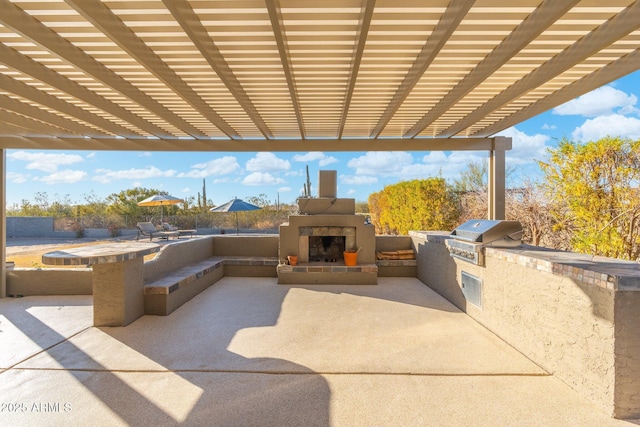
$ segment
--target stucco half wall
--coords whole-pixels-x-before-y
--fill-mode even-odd
[[[546,249],[529,247],[524,250],[486,249],[486,267],[477,266],[451,257],[443,242],[449,237],[441,233],[412,232],[412,236],[418,259],[418,278],[533,361],[617,418],[636,418],[640,416],[640,338],[637,322],[640,317],[640,289],[632,282],[639,283],[640,276],[634,279],[626,273],[621,277],[603,271],[610,267],[620,272],[620,265],[634,266],[617,260],[596,259],[586,263],[586,256],[562,252],[552,253]],[[466,299],[460,282],[463,271],[481,280],[481,303],[478,307]],[[536,258],[536,250],[540,250],[540,258]]]

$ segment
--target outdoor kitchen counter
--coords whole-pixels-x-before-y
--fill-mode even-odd
[[[93,294],[94,326],[125,326],[140,317],[144,314],[144,281],[143,277],[144,267],[144,256],[160,251],[160,246],[154,243],[126,242],[86,246],[50,252],[43,255],[42,260],[44,264],[53,265],[91,265],[93,270]]]
[[[485,247],[485,256],[525,266],[537,270],[564,276],[615,291],[640,291],[640,264],[636,262],[604,257],[526,245],[515,248],[499,248]],[[448,231],[410,231],[410,236],[423,239],[429,242],[445,244],[445,241],[451,238]]]
[[[635,262],[524,245],[510,248],[483,247],[485,266],[474,264],[452,256],[446,244],[450,238],[448,232],[411,232],[412,243],[415,247],[418,264],[417,277],[468,315],[550,373],[612,415],[619,418],[640,418],[640,336],[637,325],[640,317],[640,265]]]

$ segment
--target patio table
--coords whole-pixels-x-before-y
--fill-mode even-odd
[[[94,326],[125,326],[143,315],[144,309],[143,288],[144,256],[160,251],[160,245],[154,243],[132,242],[93,245],[48,252],[42,256],[42,263],[49,265],[91,265],[93,270],[93,294]]]

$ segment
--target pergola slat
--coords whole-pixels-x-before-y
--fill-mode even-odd
[[[123,95],[161,117],[190,135],[196,137],[206,137],[206,135],[169,110],[154,99],[97,61],[82,50],[70,43],[7,0],[0,0],[0,24],[12,29],[72,64]]]
[[[517,82],[465,117],[439,134],[438,137],[447,137],[455,135],[467,128],[481,117],[485,117],[492,112],[516,98],[548,81],[552,78],[567,70],[577,63],[581,63],[590,56],[609,46],[622,37],[640,28],[640,0],[638,0],[611,19],[606,22],[561,53],[555,56]]]
[[[386,140],[386,150],[404,150],[401,141],[416,138],[489,136],[556,105],[559,100],[579,95],[640,68],[620,59],[634,51],[640,42],[640,11],[637,0],[608,0],[605,4],[587,0],[520,0],[511,3],[500,0],[434,0],[426,3],[409,0],[330,0],[319,3],[294,0],[247,0],[212,2],[187,0],[117,1],[49,0],[45,2],[0,0],[0,72],[5,78],[1,94],[52,114],[29,118],[49,124],[52,138],[72,131],[59,117],[75,123],[74,134],[82,124],[88,135],[102,134],[126,140],[145,138],[208,140],[223,138],[234,148],[237,141],[265,139],[261,151],[277,150],[281,140],[299,141],[298,151],[327,151],[321,141],[340,139],[346,147],[364,147],[357,140]],[[7,129],[0,136],[13,136]]]
[[[414,137],[441,116],[472,90],[484,81],[533,40],[581,0],[545,0],[531,15],[508,36],[451,90],[421,119],[403,136],[410,138]]]
[[[170,88],[219,129],[231,138],[239,138],[237,132],[217,113],[181,78],[151,49],[128,27],[105,6],[101,1],[95,0],[67,0],[66,2],[126,51],[141,64],[162,81]]]

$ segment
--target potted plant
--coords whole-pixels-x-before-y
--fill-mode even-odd
[[[296,255],[288,255],[287,258],[289,262],[290,265],[295,266],[297,265],[298,261],[298,256]]]
[[[343,252],[344,260],[346,266],[356,266],[357,264],[357,257],[359,250],[360,252],[360,247],[356,250],[351,250],[345,251]]]

